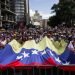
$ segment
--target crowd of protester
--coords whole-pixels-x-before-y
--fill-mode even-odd
[[[53,28],[49,27],[45,28],[39,27],[31,28],[23,27],[16,30],[3,30],[5,29],[1,30],[0,31],[0,47],[1,47],[7,43],[8,43],[12,40],[15,39],[22,44],[26,41],[29,40],[35,40],[36,42],[37,43],[42,40],[43,37],[46,36],[49,38],[52,38],[50,39],[57,41],[55,40],[61,41],[59,40],[63,39],[67,42],[69,43],[70,41],[75,39],[75,28],[71,27],[72,28],[63,27],[65,26],[61,27],[57,27],[57,26]]]

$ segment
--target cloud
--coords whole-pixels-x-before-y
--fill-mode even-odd
[[[47,19],[52,16],[56,14],[45,13],[40,11],[38,11],[42,17],[43,19]],[[31,9],[30,10],[30,16],[33,16],[35,13],[35,11]]]
[[[34,11],[30,9],[30,16],[33,16],[35,12],[36,11]]]
[[[44,19],[47,19],[55,14],[46,13],[40,12],[39,11],[40,15],[42,15],[43,20]]]

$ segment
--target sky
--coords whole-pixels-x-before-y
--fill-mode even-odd
[[[43,18],[45,19],[50,18],[48,17],[54,15],[55,14],[51,13],[51,6],[52,8],[53,4],[57,3],[56,4],[60,1],[58,0],[28,0],[30,1],[29,5],[30,3],[30,16],[33,16],[34,12],[35,14],[35,9],[36,11],[37,9],[40,14],[40,16],[41,14]]]

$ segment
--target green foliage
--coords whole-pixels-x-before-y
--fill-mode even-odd
[[[61,26],[64,22],[66,26],[73,26],[74,23],[73,23],[75,19],[75,12],[74,14],[75,10],[75,1],[69,0],[64,0],[60,1],[58,4],[54,4],[52,7],[53,12],[52,10],[52,12],[57,14],[56,15],[49,18],[49,20],[48,24],[52,26],[55,26],[61,24]]]

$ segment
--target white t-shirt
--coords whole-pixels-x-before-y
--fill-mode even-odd
[[[1,43],[4,47],[5,44],[6,46],[7,40],[3,40],[5,41],[1,41]]]
[[[68,48],[74,50],[74,47],[72,43],[74,41],[70,41],[69,46],[68,44]]]

